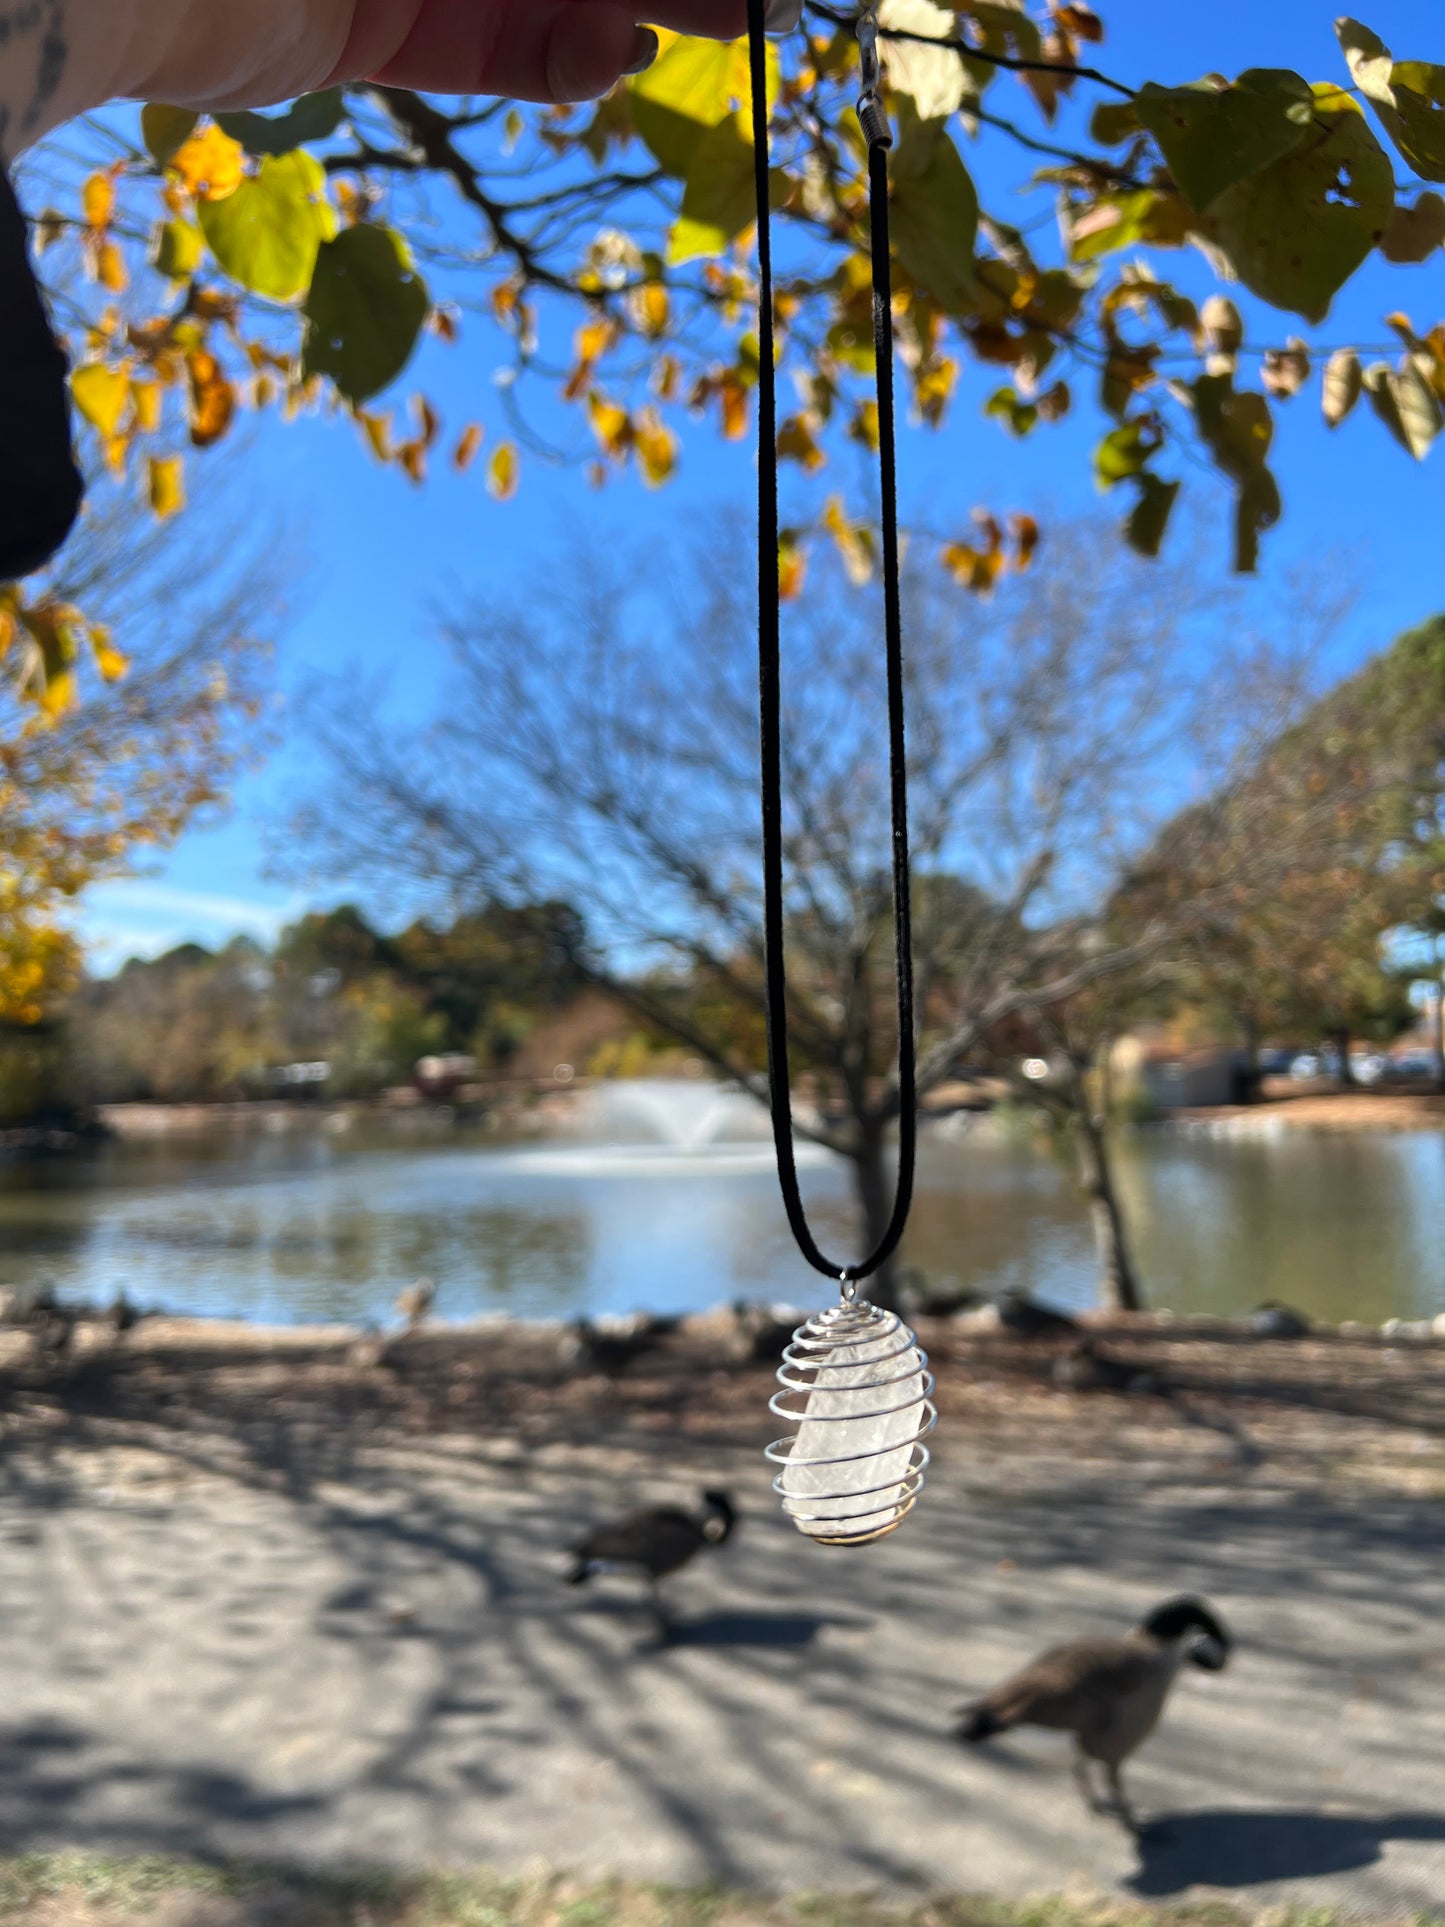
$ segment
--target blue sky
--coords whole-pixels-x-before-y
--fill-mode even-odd
[[[97,969],[189,938],[213,944],[241,930],[265,938],[309,901],[325,903],[347,894],[344,878],[305,891],[268,879],[263,835],[308,760],[293,698],[316,673],[387,673],[397,717],[424,711],[445,669],[431,614],[453,591],[511,593],[537,579],[546,555],[581,523],[663,545],[752,497],[751,446],[722,444],[694,423],[676,481],[653,494],[627,475],[594,492],[579,469],[525,462],[519,496],[499,506],[486,494],[480,465],[462,477],[441,462],[423,490],[367,459],[349,423],[315,421],[258,430],[240,481],[265,519],[293,533],[308,565],[296,591],[297,612],[278,645],[278,682],[294,709],[275,757],[240,783],[226,819],[192,831],[143,875],[95,888],[77,918]],[[1259,593],[1278,602],[1292,569],[1347,561],[1362,592],[1341,645],[1341,662],[1357,659],[1445,605],[1439,561],[1442,531],[1441,456],[1416,467],[1363,407],[1333,435],[1320,422],[1316,386],[1280,410],[1272,461],[1285,498],[1285,521],[1265,542]],[[1015,443],[976,408],[996,380],[977,375],[941,433],[906,432],[899,455],[903,512],[965,532],[973,505],[1057,515],[1098,509],[1087,458],[1100,418],[1088,407],[1061,426]],[[1124,80],[1175,82],[1252,66],[1295,66],[1312,79],[1346,79],[1332,29],[1335,5],[1304,0],[1217,0],[1209,7],[1177,7],[1154,0],[1098,0],[1110,34],[1100,64]],[[476,417],[494,440],[507,432],[494,378],[503,345],[484,323],[472,320],[455,347],[430,342],[398,395],[424,388],[453,432]],[[1314,337],[1320,343],[1389,341],[1381,314],[1402,306],[1423,330],[1445,314],[1445,252],[1421,268],[1367,268]],[[1439,8],[1385,0],[1368,6],[1366,20],[1402,58],[1442,54]],[[1026,174],[1015,151],[992,136],[968,155],[991,211],[1016,219],[1009,189]],[[1227,556],[1226,505],[1192,469],[1186,481]],[[823,491],[857,482],[844,461],[834,461],[814,495],[797,482],[798,506],[815,509]],[[1204,292],[1209,278],[1187,253],[1167,260],[1179,285]],[[1003,80],[995,102],[1032,126],[1028,100]],[[1290,330],[1277,316],[1262,331],[1272,341]]]

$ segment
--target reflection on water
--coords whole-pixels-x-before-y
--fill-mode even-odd
[[[715,1136],[691,1130],[620,1144],[589,1143],[585,1135],[500,1149],[486,1140],[402,1149],[320,1129],[104,1148],[79,1158],[0,1167],[0,1286],[52,1281],[67,1295],[105,1302],[121,1287],[140,1304],[271,1321],[387,1319],[397,1289],[420,1275],[438,1282],[438,1314],[458,1319],[497,1308],[532,1317],[631,1309],[682,1310],[745,1294],[816,1303],[828,1290],[795,1256],[778,1199],[769,1146],[736,1130]],[[1217,1139],[1139,1132],[1120,1146],[1119,1185],[1151,1301],[1176,1310],[1243,1311],[1272,1296],[1327,1319],[1431,1316],[1445,1307],[1445,1134],[1419,1133]],[[926,1139],[905,1257],[937,1280],[990,1292],[1012,1285],[1070,1306],[1091,1303],[1094,1286],[1089,1227],[1065,1166],[1031,1146],[976,1131],[957,1139]],[[821,1241],[849,1252],[851,1211],[845,1170],[825,1154],[800,1146],[801,1181]]]

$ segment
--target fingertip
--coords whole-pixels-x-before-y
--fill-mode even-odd
[[[585,0],[585,4],[561,7],[548,28],[544,72],[551,100],[560,103],[587,101],[601,97],[625,74],[639,54],[639,31],[629,11],[606,0]]]

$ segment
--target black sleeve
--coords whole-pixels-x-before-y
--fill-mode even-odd
[[[0,584],[42,567],[65,540],[78,514],[83,486],[72,452],[66,359],[53,336],[29,259],[26,227],[4,167],[0,164]]]

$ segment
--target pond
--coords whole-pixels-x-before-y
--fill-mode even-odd
[[[767,1145],[748,1116],[699,1131],[698,1101],[684,1119],[648,1116],[653,1090],[640,1085],[603,1134],[506,1145],[464,1134],[421,1145],[327,1125],[110,1144],[76,1156],[0,1166],[0,1287],[52,1283],[63,1296],[103,1304],[121,1289],[140,1306],[274,1322],[387,1320],[398,1289],[420,1276],[436,1280],[438,1315],[460,1319],[493,1310],[540,1318],[629,1310],[685,1311],[741,1296],[816,1303],[827,1291],[791,1248]],[[1212,1136],[1153,1129],[1128,1133],[1118,1148],[1119,1188],[1150,1303],[1175,1310],[1238,1313],[1276,1297],[1325,1320],[1423,1318],[1445,1310],[1445,1134],[1434,1132]],[[1090,1230],[1067,1168],[1034,1143],[988,1127],[924,1135],[917,1200],[903,1255],[934,1280],[990,1292],[1012,1285],[1069,1308],[1093,1302],[1095,1283]],[[799,1159],[809,1209],[824,1243],[846,1250],[852,1220],[845,1167],[814,1149]]]

